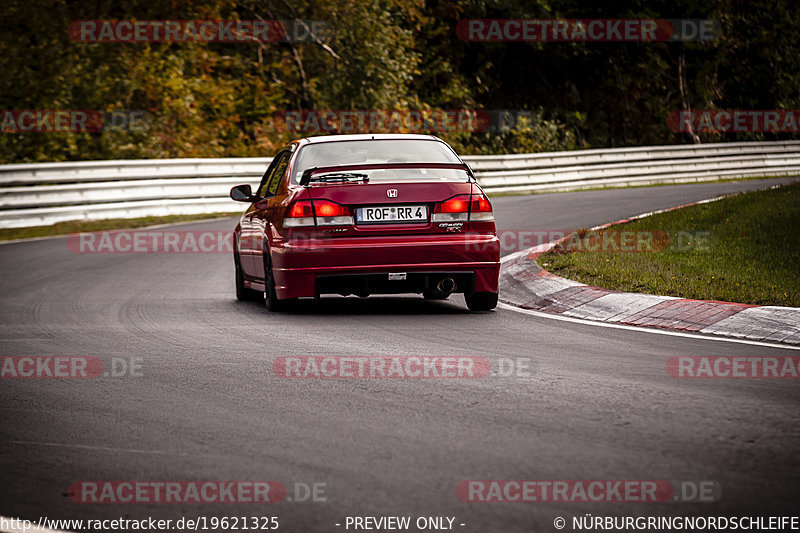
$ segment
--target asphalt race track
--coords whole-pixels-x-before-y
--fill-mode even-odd
[[[233,263],[228,254],[79,254],[68,249],[64,237],[0,245],[0,356],[56,355],[135,359],[141,363],[141,377],[82,379],[0,379],[0,516],[28,518],[172,518],[206,516],[278,516],[281,531],[345,531],[346,516],[451,516],[458,532],[554,532],[553,520],[582,515],[776,515],[796,510],[800,484],[800,397],[797,380],[678,380],[665,374],[666,360],[676,355],[799,355],[796,350],[569,323],[501,309],[485,314],[468,314],[461,295],[439,303],[410,297],[326,298],[319,302],[304,301],[286,314],[269,314],[261,305],[234,300]],[[789,181],[769,180],[493,198],[499,229],[575,229],[733,192]],[[711,481],[722,490],[718,501],[697,503],[469,503],[456,497],[456,484],[468,479]],[[295,483],[324,483],[326,501],[285,501],[274,504],[76,504],[68,494],[71,483],[83,480],[278,480],[288,487],[293,499]],[[278,378],[271,368],[276,357],[311,355],[370,356],[475,356],[529,363],[530,370],[520,375],[466,379],[311,380]],[[181,226],[180,230],[230,230],[236,221],[227,219]]]

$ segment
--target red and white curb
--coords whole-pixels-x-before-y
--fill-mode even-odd
[[[672,330],[794,345],[800,345],[800,308],[749,305],[734,303],[698,300],[615,291],[587,285],[552,274],[538,265],[535,258],[558,243],[552,242],[513,254],[503,258],[500,272],[501,300],[516,307],[596,322]],[[678,208],[719,200],[718,198],[645,214],[592,228],[596,230]]]

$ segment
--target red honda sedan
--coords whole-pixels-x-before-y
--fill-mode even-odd
[[[246,184],[232,188],[231,198],[250,204],[234,231],[234,256],[237,298],[241,300],[265,300],[269,310],[280,311],[290,300],[327,294],[356,295],[411,293],[421,294],[427,299],[446,299],[451,293],[463,293],[470,311],[491,311],[498,302],[499,247],[491,204],[470,170],[447,143],[434,136],[416,135],[370,134],[315,137],[293,141],[275,156],[255,192]]]

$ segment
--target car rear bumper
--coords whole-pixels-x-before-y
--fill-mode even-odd
[[[497,292],[498,286],[500,245],[496,235],[482,234],[413,235],[412,236],[296,239],[273,242],[270,249],[277,296],[281,298],[313,297],[323,293],[356,287],[365,292],[374,293],[393,293],[420,292],[434,281],[443,277],[458,276],[459,286],[456,292]],[[406,280],[389,281],[388,273],[407,273]]]

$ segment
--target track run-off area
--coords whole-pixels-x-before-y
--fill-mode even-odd
[[[797,350],[684,335],[657,334],[638,328],[608,328],[500,307],[491,313],[468,313],[461,294],[439,303],[417,297],[330,297],[300,302],[287,313],[271,314],[262,305],[235,301],[232,257],[228,254],[77,254],[64,237],[0,244],[0,356],[81,356],[116,362],[120,375],[83,379],[0,379],[0,515],[38,521],[40,517],[82,519],[215,516],[278,517],[281,531],[355,531],[347,516],[451,517],[453,530],[468,532],[555,531],[554,521],[583,515],[652,516],[760,516],[796,512],[800,463],[796,449],[800,438],[800,381],[789,379],[676,379],[665,372],[666,361],[675,356],[797,356]],[[788,178],[492,198],[499,230],[566,230],[587,227],[726,194],[789,182]],[[676,486],[714,486],[713,501],[618,502],[530,501],[525,503],[465,501],[458,488],[468,480],[668,480]],[[287,379],[277,376],[272,365],[280,358],[309,356],[476,357],[500,364],[506,371],[475,379]],[[279,481],[289,491],[279,503],[95,503],[76,501],[75,483],[99,481]],[[181,225],[179,230],[231,231],[237,221],[231,218]],[[320,492],[311,498],[303,491],[316,485]]]

